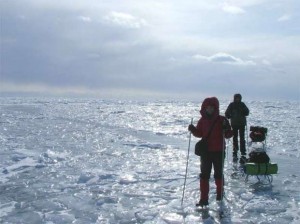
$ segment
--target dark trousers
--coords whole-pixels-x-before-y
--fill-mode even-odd
[[[213,165],[214,169],[214,175],[216,187],[217,196],[217,200],[220,200],[223,196],[224,187],[223,168],[224,160],[225,156],[225,152],[208,152],[207,155],[201,157],[201,161],[200,186],[200,195],[201,193],[200,200],[203,201],[207,201],[209,197],[208,195],[209,193],[209,181],[211,173],[212,167]]]
[[[236,155],[239,149],[242,155],[246,155],[245,138],[245,126],[243,125],[239,126],[232,126],[233,132],[233,153]],[[239,136],[240,144],[240,148],[238,142],[238,138]]]
[[[208,152],[206,156],[201,157],[201,167],[200,165],[201,171],[200,178],[203,179],[210,179],[211,172],[212,168],[213,165],[214,169],[214,177],[215,179],[219,179],[223,177],[223,168],[225,156],[225,152]]]

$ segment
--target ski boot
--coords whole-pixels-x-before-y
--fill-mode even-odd
[[[201,207],[208,206],[208,200],[202,200],[202,198],[199,202],[199,203],[196,204],[196,207]]]
[[[233,162],[236,163],[238,162],[238,159],[237,152],[234,152],[233,155]]]
[[[239,163],[241,164],[245,164],[247,161],[246,157],[244,155],[242,156],[241,157]]]
[[[222,201],[223,199],[223,195],[219,194],[221,195],[217,194],[216,201]]]

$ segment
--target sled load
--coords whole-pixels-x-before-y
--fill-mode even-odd
[[[247,181],[249,176],[256,176],[260,181],[260,176],[264,176],[271,183],[273,180],[272,176],[273,174],[277,174],[278,170],[278,165],[275,163],[271,163],[269,157],[266,152],[266,140],[268,128],[257,126],[251,126],[250,128],[250,132],[249,136],[251,140],[250,144],[252,145],[252,143],[256,143],[260,146],[258,147],[253,147],[249,154],[249,157],[244,165],[244,171],[246,175],[246,177],[245,181]]]
[[[250,134],[249,138],[250,137],[252,142],[264,142],[265,145],[266,142],[267,130],[268,132],[267,128],[262,127],[258,126],[250,126]]]

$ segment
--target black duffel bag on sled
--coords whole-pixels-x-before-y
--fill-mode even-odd
[[[249,158],[247,162],[258,163],[269,163],[270,161],[270,159],[266,152],[262,151],[251,151],[249,154]]]

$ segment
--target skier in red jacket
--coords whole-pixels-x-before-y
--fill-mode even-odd
[[[206,98],[202,103],[200,113],[202,117],[199,120],[196,127],[191,124],[188,128],[191,133],[196,137],[202,138],[207,136],[212,125],[215,121],[215,123],[209,136],[208,140],[208,152],[203,156],[201,157],[200,190],[200,201],[195,206],[208,206],[209,183],[212,167],[214,167],[214,176],[217,192],[217,201],[221,201],[223,198],[223,185],[224,187],[223,169],[225,154],[225,138],[231,138],[233,134],[231,127],[228,120],[223,116],[219,115],[219,100],[215,97],[210,98]]]

